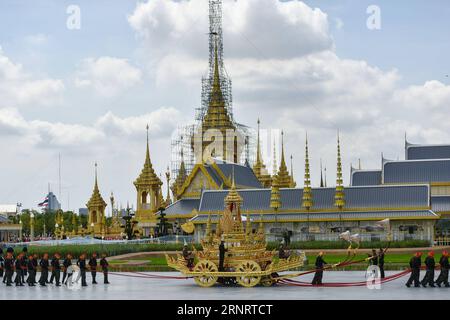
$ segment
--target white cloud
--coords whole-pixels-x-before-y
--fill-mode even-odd
[[[89,148],[92,152],[100,144],[105,142],[107,139],[122,140],[132,139],[143,134],[148,123],[150,128],[149,132],[152,138],[157,139],[165,138],[171,135],[179,122],[183,121],[183,117],[178,110],[171,107],[164,107],[143,115],[130,117],[119,117],[110,111],[96,120],[92,125],[74,124],[58,122],[52,122],[41,120],[35,120],[27,121],[20,113],[17,109],[9,108],[0,109],[0,132],[5,133],[3,137],[5,141],[6,134],[22,137],[31,147],[47,148],[51,149],[64,148],[76,150]],[[166,121],[171,118],[170,122]]]
[[[104,97],[113,97],[121,93],[140,82],[142,78],[142,72],[136,67],[131,65],[128,60],[105,56],[96,59],[92,58],[88,58],[84,60],[75,78],[75,85],[78,87],[90,87],[98,94]]]
[[[45,78],[37,79],[23,70],[23,68],[21,64],[14,63],[11,59],[6,56],[0,46],[0,93],[1,99],[0,106],[12,106],[10,107],[22,106],[45,105],[43,106],[53,105],[60,102],[65,88],[62,80],[58,79]]]
[[[299,1],[291,1],[283,2],[271,0],[257,0],[235,1],[228,0],[223,3],[224,20],[225,51],[229,57],[255,57],[255,46],[263,54],[270,57],[287,58],[324,50],[331,48],[333,44],[328,29],[327,15],[319,9],[314,9]],[[154,0],[139,4],[128,18],[129,23],[143,41],[143,45],[147,48],[153,62],[162,58],[167,54],[182,53],[204,58],[207,54],[207,39],[205,35],[208,31],[208,2],[202,0],[180,1]]]

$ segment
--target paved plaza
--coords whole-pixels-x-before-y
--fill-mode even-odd
[[[370,290],[365,287],[331,288],[309,288],[281,285],[269,288],[263,287],[248,288],[236,287],[224,287],[218,286],[210,288],[202,288],[197,286],[192,279],[184,280],[176,280],[141,278],[134,277],[131,273],[118,275],[110,275],[111,285],[99,284],[73,290],[69,289],[64,286],[58,288],[51,285],[44,287],[12,287],[0,286],[0,299],[42,299],[49,300],[72,299],[103,300],[107,299],[132,300],[167,300],[231,300],[235,299],[244,300],[283,299],[289,300],[298,299],[324,300],[329,299],[346,299],[350,300],[361,299],[365,300],[380,299],[403,299],[407,300],[422,299],[450,299],[450,288],[405,288],[406,277],[382,285],[380,290]],[[324,282],[352,282],[364,280],[364,271],[348,271],[344,272],[332,271],[324,273]],[[310,281],[312,276],[308,275],[296,280]],[[167,275],[175,275],[175,273],[157,273]]]

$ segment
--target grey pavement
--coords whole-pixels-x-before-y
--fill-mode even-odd
[[[404,285],[409,275],[394,281],[383,284],[379,290],[362,287],[330,288],[309,288],[280,285],[268,288],[264,287],[245,288],[239,287],[227,287],[217,286],[210,288],[203,288],[196,285],[193,279],[181,280],[138,278],[133,273],[123,273],[119,275],[110,275],[110,285],[102,284],[102,275],[98,273],[97,280],[100,284],[90,285],[90,276],[88,276],[88,287],[72,290],[65,287],[55,287],[51,285],[44,287],[10,287],[0,284],[0,299],[5,300],[15,299],[76,300],[105,300],[109,299],[122,300],[231,300],[239,299],[256,300],[272,299],[301,300],[322,300],[333,299],[356,300],[373,300],[384,299],[393,300],[400,299],[405,300],[428,299],[450,299],[450,288],[408,288]],[[349,282],[364,281],[364,271],[330,271],[324,273],[324,282]],[[312,275],[306,275],[295,280],[311,281]],[[147,273],[145,274],[177,275],[177,273]],[[387,272],[388,276],[394,272]]]

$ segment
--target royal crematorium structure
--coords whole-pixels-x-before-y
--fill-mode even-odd
[[[141,182],[135,182],[138,193],[138,209],[142,207],[143,200],[151,193],[152,197],[148,228],[159,214],[157,208],[164,203],[166,216],[173,226],[183,226],[183,230],[189,233],[195,230],[194,237],[198,240],[217,228],[218,219],[223,212],[225,198],[233,187],[242,199],[241,216],[247,217],[255,230],[264,226],[269,241],[289,232],[292,241],[301,240],[336,240],[341,232],[348,230],[360,234],[363,240],[385,240],[387,235],[386,229],[377,223],[388,218],[393,240],[426,240],[433,244],[447,233],[450,210],[450,145],[415,145],[405,142],[405,160],[395,161],[383,159],[381,168],[374,170],[352,169],[350,186],[343,183],[340,143],[338,136],[336,147],[337,173],[335,186],[328,187],[321,178],[320,188],[311,186],[307,138],[305,145],[305,167],[303,188],[299,188],[294,180],[292,169],[287,168],[282,133],[280,157],[269,174],[262,156],[259,123],[254,147],[250,148],[251,132],[234,120],[232,111],[231,82],[224,68],[223,51],[221,0],[210,0],[209,72],[202,82],[202,107],[197,110],[196,124],[182,132],[178,143],[172,143],[172,154],[177,153],[177,161],[172,163],[171,198],[168,187],[166,200],[162,198],[161,182],[151,168],[151,163],[148,154]],[[245,135],[245,146],[239,149],[235,139],[219,157],[207,137],[195,135],[209,130],[221,133],[231,130],[239,131]],[[193,147],[196,143],[201,152]],[[146,221],[137,214],[138,220]]]

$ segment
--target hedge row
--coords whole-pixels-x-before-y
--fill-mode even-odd
[[[52,255],[57,252],[63,255],[70,253],[75,257],[79,256],[82,253],[92,254],[94,252],[101,253],[105,253],[109,256],[113,256],[130,253],[141,252],[179,251],[182,251],[183,243],[177,244],[113,244],[75,245],[45,246],[30,246],[27,252],[39,254],[48,253]],[[342,241],[306,241],[304,242],[292,242],[289,247],[292,249],[346,249],[349,243]],[[391,242],[390,247],[395,248],[429,247],[429,241],[416,241],[401,241]],[[383,248],[387,246],[387,242],[362,242],[360,248]],[[269,250],[277,249],[280,242],[269,242],[267,246]],[[18,247],[14,248],[17,255],[23,248]],[[201,250],[201,245],[195,244],[197,250]]]

